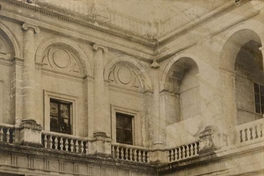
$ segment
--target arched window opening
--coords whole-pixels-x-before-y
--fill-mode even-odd
[[[197,75],[199,72],[197,64],[190,58],[182,58],[175,62],[172,66],[169,72],[166,81],[168,90],[172,93],[167,95],[171,101],[166,103],[168,111],[171,109],[173,109],[175,113],[173,114],[175,120],[174,123],[194,117],[200,114],[199,83]]]
[[[261,52],[258,48],[262,45],[255,41],[251,40],[244,44],[241,48],[238,53],[236,59],[235,67],[236,73],[236,98],[238,114],[237,115],[237,124],[241,124],[256,120],[262,118],[264,113],[264,87],[263,64],[263,57]]]

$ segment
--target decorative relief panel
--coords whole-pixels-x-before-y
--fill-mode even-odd
[[[125,87],[133,89],[142,89],[142,85],[139,78],[139,74],[137,73],[133,67],[128,64],[120,63],[121,64],[116,64],[112,69],[110,73],[108,78],[111,83],[112,84],[116,84],[116,85]]]
[[[42,62],[44,64],[43,68],[51,70],[58,72],[69,73],[67,74],[77,75],[81,75],[81,69],[77,61],[76,55],[70,50],[65,48],[56,46],[57,47],[51,47],[47,49],[43,57]]]

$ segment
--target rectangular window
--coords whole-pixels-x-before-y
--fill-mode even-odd
[[[71,109],[72,103],[55,99],[50,99],[50,130],[56,132],[71,134]]]
[[[121,113],[117,112],[116,115],[116,140],[118,143],[131,144],[132,146],[133,142],[133,137],[132,124],[133,116],[131,115]]]
[[[255,109],[256,113],[263,114],[264,114],[264,85],[259,85],[261,84],[254,83],[254,87],[255,101]]]

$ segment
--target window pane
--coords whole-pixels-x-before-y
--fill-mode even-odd
[[[50,105],[50,114],[53,116],[57,116],[58,118],[58,104],[53,102],[51,102]]]
[[[60,114],[62,118],[69,118],[69,106],[64,104],[60,104]]]
[[[55,117],[50,116],[50,129],[53,131],[58,131],[59,129],[59,124],[58,119],[59,118]]]
[[[124,137],[123,130],[121,129],[116,129],[116,141],[122,143],[123,143],[124,139]]]
[[[254,83],[254,89],[255,93],[259,93],[259,85],[256,83]]]
[[[264,95],[264,86],[262,85],[260,85],[260,94],[263,95]]]
[[[260,113],[264,114],[264,105],[262,103],[261,108],[261,112]]]
[[[255,94],[255,103],[260,103],[259,94]]]
[[[256,113],[260,113],[260,106],[261,105],[257,104],[255,105]]]

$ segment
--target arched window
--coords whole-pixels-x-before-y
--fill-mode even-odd
[[[236,98],[238,114],[238,124],[242,124],[245,123],[262,118],[264,113],[264,88],[263,65],[263,59],[261,51],[259,49],[260,45],[261,44],[253,40],[251,40],[244,44],[241,48],[238,53],[236,59],[235,67],[236,73]]]

